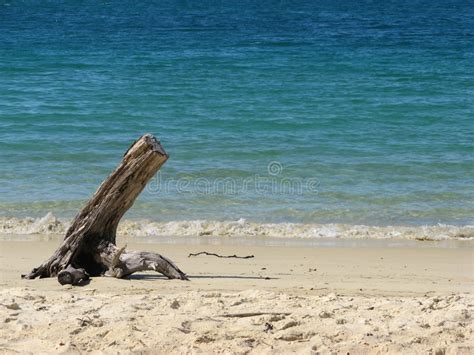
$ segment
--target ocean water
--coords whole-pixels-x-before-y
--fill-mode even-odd
[[[381,226],[422,226],[453,225],[457,228],[474,224],[474,3],[470,1],[436,1],[267,1],[145,1],[98,2],[88,1],[0,1],[0,210],[4,230],[11,216],[21,225],[37,223],[25,217],[44,217],[48,212],[65,220],[71,219],[119,161],[129,145],[143,133],[150,132],[158,137],[171,157],[126,216],[136,220],[147,219],[168,226],[166,233],[178,233],[200,219],[198,233],[213,234],[215,230],[247,234],[294,233],[274,226],[295,224],[310,230],[309,237],[319,235],[310,225]],[[50,229],[57,225],[46,215]]]

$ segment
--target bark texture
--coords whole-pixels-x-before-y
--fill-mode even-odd
[[[161,273],[169,278],[187,280],[186,275],[170,260],[156,253],[127,251],[116,247],[116,233],[119,222],[123,215],[132,205],[147,183],[167,160],[168,156],[154,136],[147,134],[136,141],[125,154],[120,164],[100,186],[96,192],[76,217],[68,230],[62,243],[51,257],[24,277],[28,279],[50,277],[54,277],[69,267],[76,270],[83,269],[87,275],[96,276],[102,275],[120,278],[131,274],[136,271],[153,270]],[[70,279],[63,274],[60,282]]]

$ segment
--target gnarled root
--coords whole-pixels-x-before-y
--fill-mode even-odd
[[[125,250],[125,247],[119,248],[111,243],[99,247],[99,252],[95,257],[96,262],[100,263],[108,267],[108,269],[104,274],[104,276],[123,278],[139,271],[145,271],[152,270],[158,272],[171,279],[188,280],[186,274],[179,269],[171,260],[159,254],[145,251],[129,251]]]

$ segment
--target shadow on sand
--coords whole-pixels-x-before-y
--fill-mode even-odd
[[[233,279],[256,280],[275,280],[280,278],[269,277],[247,276],[225,275],[195,275],[197,276],[190,275],[186,275],[191,281],[194,279]],[[133,274],[126,278],[132,280],[147,280],[168,279],[165,276],[156,274]]]

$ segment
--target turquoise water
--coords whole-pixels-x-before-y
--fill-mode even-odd
[[[50,211],[59,216],[72,217],[117,163],[128,146],[143,133],[154,132],[171,157],[158,176],[142,194],[128,216],[164,221],[201,219],[236,220],[240,218],[260,222],[344,223],[377,225],[472,224],[474,213],[474,9],[473,1],[309,2],[286,2],[164,1],[150,2],[0,1],[0,216],[42,216]]]

